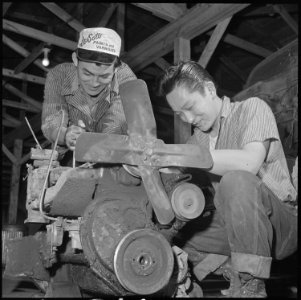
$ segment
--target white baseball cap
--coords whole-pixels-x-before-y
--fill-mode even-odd
[[[107,63],[112,63],[116,57],[120,57],[121,43],[121,39],[119,35],[113,30],[108,28],[100,27],[93,28],[89,28],[83,29],[80,33],[77,49],[77,57],[81,60],[90,62]],[[112,56],[112,60],[103,59],[102,53],[110,54],[108,57]]]

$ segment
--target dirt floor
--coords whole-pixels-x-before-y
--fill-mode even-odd
[[[2,278],[2,298],[41,298],[44,296],[32,282],[24,280],[13,280]],[[291,298],[297,298],[297,283],[294,284],[294,278],[290,277],[278,276],[271,279],[266,283],[266,287],[268,295],[268,297]],[[228,287],[228,283],[220,276],[213,275],[209,277],[202,282],[202,287],[204,295],[204,298],[221,298],[220,290]]]
[[[297,288],[298,284],[297,279],[297,273],[298,267],[297,254],[296,254],[282,261],[273,262],[271,272],[271,278],[266,281],[266,289],[268,297],[277,298],[297,298]],[[8,279],[2,277],[2,298],[41,298],[45,295],[36,287],[34,283],[28,280]],[[221,276],[210,274],[200,284],[205,298],[222,298],[220,291],[229,287],[229,283]],[[142,297],[146,299],[148,297]]]

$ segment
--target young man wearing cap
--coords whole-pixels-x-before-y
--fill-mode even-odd
[[[198,63],[189,61],[167,68],[160,82],[160,94],[166,97],[168,103],[174,111],[184,121],[194,125],[194,133],[187,143],[199,144],[210,149],[213,161],[213,167],[207,171],[214,189],[214,203],[216,209],[211,216],[203,219],[203,223],[188,223],[180,235],[186,243],[183,248],[195,263],[194,271],[200,281],[210,272],[218,268],[217,272],[230,278],[230,289],[223,293],[230,297],[266,297],[264,280],[269,278],[272,258],[282,259],[294,253],[297,249],[297,210],[295,206],[296,190],[292,184],[273,112],[263,100],[255,97],[239,102],[232,102],[226,97],[221,98],[217,95],[215,81]]]
[[[127,81],[136,79],[135,75],[128,65],[119,60],[121,45],[121,38],[113,29],[103,28],[87,28],[81,31],[76,51],[72,53],[72,57],[73,63],[63,63],[58,65],[48,72],[45,84],[43,109],[42,112],[42,131],[45,137],[51,142],[55,142],[64,111],[64,118],[58,141],[58,145],[64,146],[73,151],[78,137],[84,131],[121,134],[126,134],[127,127],[124,113],[119,93],[119,85]]]

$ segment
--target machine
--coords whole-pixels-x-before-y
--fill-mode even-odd
[[[186,252],[173,244],[173,236],[189,221],[202,216],[206,211],[206,201],[200,186],[190,182],[191,176],[187,174],[166,174],[159,171],[163,168],[182,167],[205,169],[212,167],[212,159],[208,150],[195,145],[166,144],[156,136],[156,125],[148,92],[145,82],[141,80],[133,80],[120,85],[120,93],[128,125],[128,135],[107,134],[86,132],[81,134],[77,141],[74,158],[77,163],[72,167],[61,166],[56,147],[49,149],[31,149],[32,164],[28,164],[28,178],[26,206],[28,217],[25,222],[43,224],[42,229],[34,235],[26,236],[9,241],[5,250],[5,267],[4,276],[30,278],[45,293],[45,297],[112,296],[146,295],[151,296],[187,296],[191,283]]]

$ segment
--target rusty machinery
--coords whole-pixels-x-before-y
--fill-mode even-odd
[[[160,173],[160,168],[173,167],[188,167],[206,169],[212,167],[212,159],[208,151],[195,145],[174,145],[166,144],[156,136],[156,125],[148,92],[145,82],[141,80],[132,80],[120,86],[120,93],[128,125],[128,135],[107,134],[86,132],[79,136],[75,150],[75,160],[83,164],[73,168],[61,166],[58,160],[56,150],[44,149],[31,149],[32,164],[28,164],[28,178],[26,207],[28,214],[27,223],[44,223],[46,230],[42,230],[33,235],[10,241],[5,252],[5,275],[31,278],[48,296],[62,296],[81,291],[94,295],[107,296],[146,295],[185,296],[190,283],[186,252],[172,244],[172,238],[185,223],[200,216],[204,212],[205,200],[202,191],[198,186],[189,182],[190,175],[164,174]],[[120,183],[118,176],[122,173],[129,181]],[[69,282],[69,290],[63,285]]]

